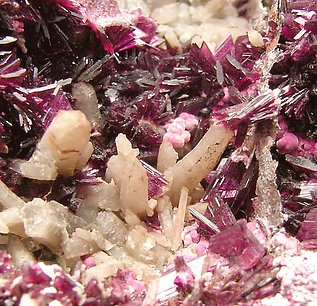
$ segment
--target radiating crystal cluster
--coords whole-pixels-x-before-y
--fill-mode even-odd
[[[306,0],[277,0],[269,7],[261,8],[258,1],[225,1],[221,8],[218,1],[193,1],[177,3],[183,8],[177,14],[181,23],[189,16],[197,24],[196,13],[213,3],[217,4],[211,18],[217,13],[220,21],[229,20],[228,12],[239,15],[230,20],[244,20],[249,31],[240,36],[234,31],[219,45],[194,40],[182,41],[175,15],[168,19],[154,1],[135,1],[135,5],[124,1],[53,0],[45,2],[38,0],[0,1],[0,245],[0,305],[161,305],[168,303],[176,305],[307,305],[316,301],[317,273],[316,263],[317,137],[316,87],[317,63],[317,3]],[[159,25],[144,10],[153,7],[151,14],[166,25]],[[162,5],[175,9],[175,4],[167,0]]]

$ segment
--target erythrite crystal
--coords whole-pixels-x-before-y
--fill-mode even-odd
[[[235,217],[234,217],[230,208],[226,202],[224,202],[222,198],[218,192],[214,192],[210,197],[211,198],[205,214],[205,216],[215,224],[218,228],[221,231],[226,228],[231,226],[232,225],[236,222]]]
[[[308,240],[317,238],[317,209],[315,208],[314,208],[310,210],[303,222],[296,236],[300,241]]]
[[[173,1],[164,17],[174,22],[159,26],[138,7],[153,7],[157,14],[156,1],[86,0],[19,0],[0,1],[0,243],[10,255],[0,252],[0,305],[63,305],[67,306],[130,305],[247,305],[308,305],[316,301],[317,275],[316,263],[317,227],[317,143],[316,78],[317,4],[308,0],[275,0],[268,15],[260,6],[261,0],[222,1]],[[226,20],[219,20],[220,25],[234,24],[231,35],[217,46],[209,41],[183,45],[178,41],[190,40],[192,35],[180,37],[178,19],[201,23],[197,11],[206,8],[208,22],[223,14]],[[76,112],[85,124],[84,145],[79,146],[83,133],[75,121],[59,120],[62,113],[67,118]],[[69,128],[73,134],[61,143],[61,137]],[[238,33],[239,21],[246,24],[241,37]],[[59,127],[53,134],[51,130],[56,121]],[[251,28],[247,18],[251,18],[256,30]],[[43,145],[43,138],[50,146]]]
[[[209,241],[210,244],[209,248],[209,252],[215,253],[230,259],[233,263],[238,265],[243,269],[249,269],[255,266],[262,258],[264,256],[265,250],[258,240],[246,226],[247,223],[244,219],[239,220],[233,225],[227,228],[220,233],[216,235],[211,237]]]
[[[213,223],[217,218],[219,222],[223,222],[223,225],[220,225],[220,229],[227,224],[232,224],[232,222],[225,222],[223,221],[227,218],[227,221],[232,220],[232,212],[235,216],[242,207],[249,209],[251,201],[255,196],[255,186],[258,173],[257,162],[254,157],[245,155],[237,153],[235,157],[224,159],[219,163],[218,168],[209,175],[208,180],[209,184],[203,197],[203,201],[206,201],[210,203],[210,213],[210,217],[214,218]],[[219,217],[219,213],[223,213],[223,216],[228,215],[225,219]],[[214,211],[216,216],[212,216]]]
[[[0,255],[0,273],[8,276],[14,272],[14,269],[11,263],[11,259],[9,255],[7,253],[3,252],[1,252]]]
[[[183,112],[185,113],[181,113],[178,118],[183,119],[185,122],[185,126],[186,130],[191,131],[198,125],[198,121],[196,117],[191,114],[187,113]]]
[[[145,162],[141,160],[141,163],[146,170],[147,171],[148,185],[148,197],[151,198],[157,198],[164,194],[165,190],[167,187],[168,181],[164,178],[163,174]]]
[[[299,142],[298,143],[298,138],[292,133],[286,133],[276,144],[278,149],[280,153],[285,154],[285,153],[289,153],[297,149]]]
[[[193,273],[189,267],[187,265],[183,257],[179,256],[177,256],[175,260],[175,268],[176,272],[178,272],[177,276],[175,279],[174,284],[177,285],[177,289],[184,294],[186,294],[190,293],[194,286],[194,283],[195,277]]]
[[[178,118],[175,119],[165,124],[166,133],[164,136],[168,141],[168,142],[172,144],[174,148],[180,148],[190,141],[191,135],[189,131],[193,130],[198,124],[198,120],[193,115],[186,113],[181,113]]]
[[[277,115],[278,105],[277,97],[280,91],[269,91],[245,103],[238,104],[228,108],[222,110],[215,116],[217,117],[230,126],[237,126],[244,122],[250,124],[252,124],[270,119],[276,118]]]

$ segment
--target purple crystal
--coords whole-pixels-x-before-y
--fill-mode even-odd
[[[0,254],[0,275],[6,275],[8,276],[14,272],[14,269],[11,263],[11,257],[6,253],[1,251]]]
[[[24,281],[28,283],[35,284],[40,284],[49,285],[52,279],[46,274],[45,274],[39,266],[35,264],[36,265],[27,266],[23,272]]]
[[[91,279],[88,283],[85,288],[85,292],[88,298],[101,298],[102,296],[102,292],[100,288],[99,289],[98,281],[95,279]]]
[[[216,171],[212,172],[208,178],[209,185],[206,189],[206,192],[203,198],[203,201],[207,201],[211,203],[210,208],[218,210],[217,207],[221,207],[220,212],[223,208],[224,215],[228,214],[227,220],[233,220],[231,216],[233,212],[235,216],[239,211],[241,207],[247,208],[251,205],[251,201],[255,196],[255,187],[257,176],[258,167],[255,158],[249,157],[250,161],[247,166],[241,161],[233,161],[231,158],[222,160],[219,165]],[[220,229],[224,226],[220,225]],[[223,200],[224,204],[221,204]],[[229,206],[230,210],[227,210]],[[227,223],[231,225],[231,222]]]
[[[277,103],[277,93],[270,91],[261,95],[260,95],[248,102],[243,103],[232,106],[225,109],[221,110],[215,114],[215,117],[221,120],[226,124],[234,128],[240,124],[244,122],[250,125],[263,121],[269,120],[277,117],[278,104]]]
[[[257,239],[247,227],[246,225],[247,223],[245,219],[240,219],[232,226],[227,228],[220,233],[216,235],[211,237],[209,241],[210,242],[209,251],[230,259],[233,263],[239,265],[243,269],[249,269],[253,267],[261,260],[265,253],[265,249],[259,242]]]
[[[315,208],[314,208],[309,211],[300,228],[296,236],[300,241],[310,240],[313,239],[317,239],[317,209]]]
[[[187,294],[191,292],[194,286],[194,283],[195,277],[193,273],[186,263],[183,257],[181,256],[176,256],[175,261],[175,269],[178,273],[176,279],[175,277],[174,284],[177,286],[177,290],[183,293],[183,294]]]
[[[141,160],[140,162],[147,171],[148,183],[148,194],[149,198],[157,198],[161,196],[164,193],[168,183],[164,177],[164,175],[151,166],[145,162]]]
[[[215,224],[220,231],[224,230],[225,228],[229,227],[235,223],[236,221],[234,216],[230,208],[226,202],[219,195],[216,191],[214,193],[210,195],[210,201],[206,211],[205,216]]]

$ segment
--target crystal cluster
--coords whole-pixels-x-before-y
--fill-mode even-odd
[[[0,245],[0,303],[7,305],[162,305],[167,302],[173,305],[306,305],[316,300],[317,190],[316,76],[317,72],[317,4],[311,1],[277,0],[269,7],[259,9],[259,1],[225,1],[228,12],[238,12],[238,19],[256,27],[240,36],[234,32],[217,46],[204,42],[181,43],[169,27],[176,22],[175,16],[159,25],[140,8],[153,7],[152,17],[165,20],[153,1],[124,5],[123,1],[53,0],[44,4],[39,0],[0,1]],[[180,3],[194,23],[196,13],[206,5],[199,1],[190,1],[192,5]],[[265,20],[252,20],[264,14]],[[163,2],[172,9],[176,5]]]

